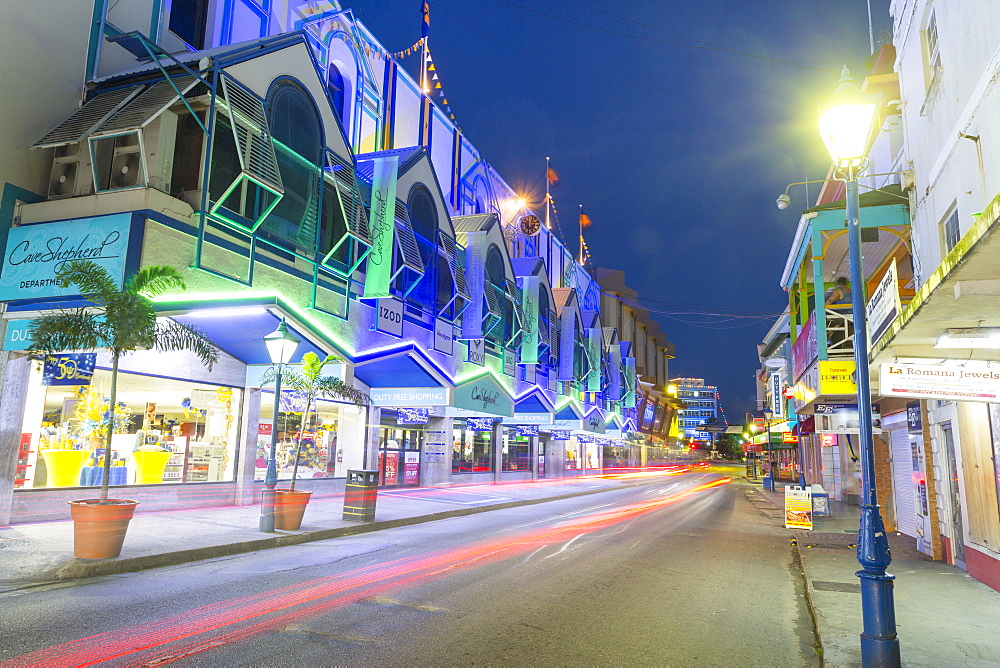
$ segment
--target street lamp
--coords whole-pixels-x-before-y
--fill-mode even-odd
[[[771,450],[771,419],[774,413],[769,409],[764,409],[762,412],[765,422],[766,428],[766,460],[768,465],[767,470],[767,474],[762,479],[762,486],[769,491],[774,492],[774,465]]]
[[[276,370],[270,452],[268,457],[259,523],[259,531],[274,532],[275,520],[274,514],[277,478],[276,455],[282,373],[284,365],[288,364],[298,345],[301,341],[288,330],[284,318],[275,331],[263,337],[270,359]]]
[[[862,498],[857,557],[862,569],[855,574],[860,578],[864,629],[860,641],[863,666],[900,666],[900,652],[896,632],[893,593],[894,576],[885,572],[891,560],[887,538],[876,495],[873,432],[868,364],[869,354],[861,255],[861,239],[859,215],[858,177],[868,165],[867,155],[873,141],[878,97],[859,92],[845,65],[835,94],[820,114],[820,134],[846,185],[846,216],[848,231],[850,276],[860,433]]]

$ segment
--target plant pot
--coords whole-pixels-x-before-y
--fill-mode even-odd
[[[275,490],[275,529],[290,531],[298,530],[300,528],[305,509],[312,493],[311,491],[303,491]]]
[[[130,500],[110,499],[102,505],[97,498],[67,502],[71,505],[71,516],[74,522],[74,557],[88,559],[116,558],[120,555],[128,526],[138,502]]]

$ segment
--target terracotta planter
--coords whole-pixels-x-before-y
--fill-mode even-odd
[[[106,504],[100,505],[98,499],[87,499],[67,502],[71,505],[71,516],[74,522],[74,557],[88,559],[115,558],[120,555],[126,533],[138,502],[130,500],[110,499]]]
[[[275,490],[275,529],[290,531],[299,530],[305,510],[311,495],[312,491],[303,491]]]

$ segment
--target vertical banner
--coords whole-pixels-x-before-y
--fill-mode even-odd
[[[575,321],[576,313],[575,308],[564,307],[560,318],[561,322],[559,349],[559,357],[558,380],[563,381],[574,381],[574,363],[575,341]]]
[[[392,273],[394,250],[396,185],[398,164],[398,156],[375,158],[374,163],[370,224],[372,243],[372,249],[367,259],[367,266],[363,298],[381,298],[390,296],[390,284]]]
[[[587,354],[590,367],[587,378],[586,391],[591,392],[601,392],[601,366],[602,356],[601,351],[603,336],[603,329],[599,327],[587,329]]]
[[[520,360],[521,364],[534,364],[538,363],[539,333],[538,304],[539,300],[540,277],[536,275],[523,277],[522,282],[523,317],[525,321],[521,324],[524,331],[521,343]]]
[[[622,400],[622,358],[620,345],[614,343],[609,350],[609,364],[610,374],[607,400],[614,401],[618,401]]]
[[[785,402],[783,392],[782,382],[780,373],[771,373],[770,378],[771,408],[774,417],[784,417],[784,404]]]
[[[470,296],[470,302],[463,315],[462,332],[462,339],[477,339],[483,337],[485,273],[485,259],[486,233],[481,231],[467,232],[466,261],[466,274],[467,284]]]
[[[626,408],[635,408],[637,404],[636,361],[634,357],[627,357],[625,360],[625,393],[624,404]]]

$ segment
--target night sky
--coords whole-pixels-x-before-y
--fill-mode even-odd
[[[585,234],[594,266],[622,269],[677,350],[669,374],[699,377],[719,386],[727,418],[736,423],[755,403],[754,372],[758,365],[755,346],[787,304],[787,295],[778,285],[800,211],[807,207],[805,187],[792,186],[792,206],[779,212],[773,202],[790,182],[825,178],[829,159],[815,130],[817,105],[833,94],[843,63],[859,74],[870,51],[866,0],[431,0],[430,47],[447,99],[462,130],[508,182],[541,202],[544,192],[544,158],[549,155],[560,179],[552,191],[566,241],[575,251],[578,204],[595,223]],[[420,37],[420,0],[342,0],[390,51],[405,49]],[[891,27],[887,0],[870,0],[876,38]],[[417,56],[403,63],[415,72]]]

